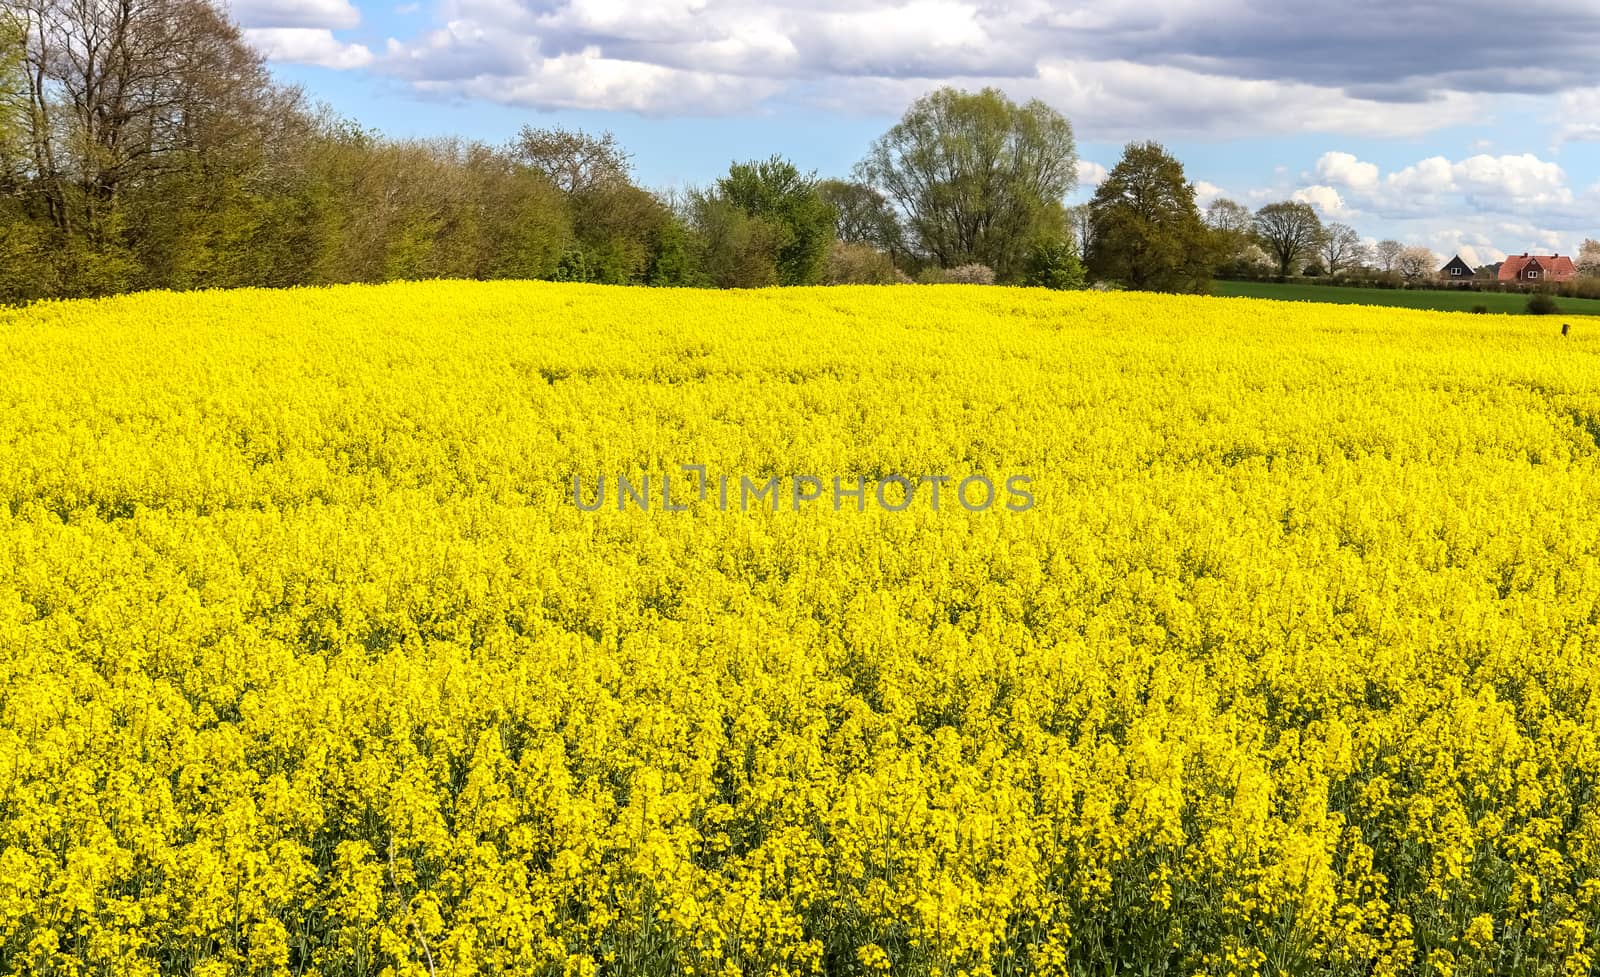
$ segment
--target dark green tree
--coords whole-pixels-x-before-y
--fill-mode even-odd
[[[850,244],[866,245],[894,257],[905,251],[904,232],[894,208],[879,190],[859,181],[831,179],[818,184],[819,193],[835,212],[835,234],[838,240]]]
[[[1100,185],[1091,201],[1092,245],[1087,264],[1092,277],[1117,281],[1132,289],[1171,292],[1208,292],[1215,251],[1215,239],[1200,217],[1194,198],[1194,188],[1186,179],[1182,164],[1156,142],[1129,143],[1120,161]]]
[[[1023,279],[1025,285],[1061,290],[1082,289],[1085,285],[1086,279],[1085,270],[1075,248],[1068,240],[1060,238],[1050,238],[1037,241],[1030,250]]]
[[[646,275],[646,284],[659,287],[692,287],[706,284],[704,273],[698,260],[693,232],[677,213],[670,213],[658,228],[652,243],[651,255]]]

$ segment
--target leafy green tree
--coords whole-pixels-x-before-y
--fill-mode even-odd
[[[576,241],[569,245],[558,270],[558,278],[616,284],[644,283],[662,274],[656,251],[671,233],[666,230],[671,221],[670,211],[659,199],[631,183],[631,159],[609,132],[598,135],[558,128],[542,129],[524,126],[508,150],[516,160],[542,174],[566,198]]]
[[[772,258],[778,285],[813,285],[820,280],[829,246],[834,239],[835,211],[821,195],[814,174],[803,174],[790,162],[777,155],[765,160],[732,164],[728,174],[717,181],[716,194],[723,201],[764,224],[767,229],[765,234],[774,250]]]
[[[1259,254],[1254,235],[1254,215],[1246,206],[1227,198],[1217,198],[1206,208],[1204,219],[1212,234],[1217,265],[1215,270],[1222,275],[1246,275],[1253,270],[1253,258]]]
[[[691,207],[700,244],[699,263],[708,281],[718,288],[751,288],[779,285],[779,273],[776,257],[783,238],[781,230],[765,219],[751,214],[715,193],[695,194]]]
[[[1077,156],[1072,127],[1058,112],[1036,99],[1019,106],[993,87],[973,94],[945,86],[913,102],[900,121],[875,142],[856,170],[861,180],[881,190],[904,214],[912,246],[946,269],[975,262],[991,266],[1002,280],[1015,281],[1023,274],[1029,247],[1040,237],[1041,225],[1055,221],[1063,197],[1075,187]]]
[[[522,165],[509,155],[478,146],[467,163],[474,207],[481,213],[481,236],[472,277],[495,279],[553,279],[556,265],[567,244],[575,239],[571,214],[562,195],[541,172]]]
[[[1215,253],[1215,241],[1200,216],[1194,200],[1194,187],[1186,179],[1182,164],[1155,142],[1129,143],[1121,159],[1098,188],[1090,203],[1093,225],[1093,245],[1086,264],[1094,277],[1116,281],[1136,290],[1179,292],[1207,292]]]
[[[648,279],[654,254],[665,227],[673,219],[670,210],[654,195],[629,183],[607,183],[570,197],[573,222],[579,243],[587,254],[591,281],[610,284],[644,284]]]
[[[645,279],[648,285],[660,287],[688,287],[706,284],[704,272],[698,259],[693,231],[680,216],[669,209],[666,218],[656,231]]]

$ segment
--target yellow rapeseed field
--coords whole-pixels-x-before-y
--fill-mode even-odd
[[[278,292],[155,294],[0,311],[0,973],[24,975],[1155,975],[1592,974],[1600,925],[1600,322],[1457,315],[1266,302],[949,286],[708,293],[529,284],[427,284]]]

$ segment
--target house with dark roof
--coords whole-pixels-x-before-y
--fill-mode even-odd
[[[1540,284],[1568,282],[1577,277],[1577,269],[1571,257],[1558,255],[1533,255],[1525,253],[1519,256],[1509,256],[1501,263],[1498,274],[1498,281]]]
[[[1469,265],[1457,254],[1443,267],[1438,271],[1438,276],[1443,279],[1459,281],[1473,279],[1475,270]]]

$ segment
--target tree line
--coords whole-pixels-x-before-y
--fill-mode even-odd
[[[1208,205],[1205,218],[1221,240],[1223,254],[1218,273],[1230,277],[1252,278],[1302,276],[1339,278],[1361,273],[1377,273],[1393,276],[1398,283],[1415,283],[1435,275],[1441,260],[1428,248],[1387,240],[1369,246],[1353,227],[1339,222],[1324,223],[1312,205],[1297,201],[1272,202],[1253,212],[1237,202],[1222,197]]]
[[[1181,164],[1156,143],[1134,143],[1085,206],[1063,204],[1077,186],[1077,152],[1071,123],[1043,102],[1015,103],[998,90],[938,89],[915,101],[845,178],[822,179],[779,157],[735,163],[708,187],[656,193],[637,185],[630,155],[609,135],[528,126],[502,146],[460,139],[394,140],[314,105],[298,89],[277,84],[239,30],[212,0],[5,0],[0,7],[0,303],[154,289],[312,285],[426,278],[522,278],[661,286],[745,287],[825,283],[996,282],[1074,289],[1094,280],[1138,289],[1206,291],[1211,280],[1268,254],[1286,276],[1313,253],[1331,272],[1363,260],[1359,237],[1335,224],[1324,229],[1306,204],[1273,204],[1254,213],[1225,200],[1200,213]]]
[[[1230,278],[1285,279],[1294,276],[1329,279],[1351,284],[1402,287],[1427,285],[1437,278],[1446,259],[1429,248],[1386,239],[1369,244],[1354,227],[1338,222],[1324,222],[1308,203],[1292,201],[1271,203],[1254,212],[1234,201],[1224,198],[1209,204],[1204,219],[1219,239],[1221,259],[1216,269],[1219,275]],[[1564,287],[1565,291],[1580,295],[1600,294],[1600,241],[1586,238],[1574,260],[1581,279]],[[1474,267],[1475,281],[1494,280],[1499,266],[1497,262]]]
[[[779,157],[735,163],[709,186],[676,193],[648,191],[635,181],[630,157],[611,135],[527,127],[503,146],[459,139],[394,140],[311,104],[302,91],[274,83],[262,59],[222,10],[207,0],[7,0],[0,8],[0,303],[149,289],[311,285],[423,278],[526,278],[642,285],[733,287],[938,279],[1078,283],[1060,201],[1074,186],[1076,157],[1070,124],[1039,101],[1016,105],[998,92],[932,92],[878,141],[851,179],[822,180]]]

